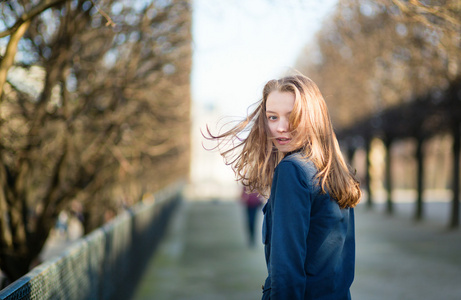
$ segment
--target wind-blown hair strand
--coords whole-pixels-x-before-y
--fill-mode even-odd
[[[293,150],[301,151],[304,158],[312,161],[318,170],[317,178],[323,192],[329,192],[342,208],[353,207],[360,201],[361,193],[358,181],[353,171],[346,163],[341,153],[333,128],[325,101],[316,84],[307,77],[299,74],[267,82],[263,90],[263,96],[254,111],[248,114],[247,118],[225,132],[214,135],[206,128],[207,135],[205,138],[218,141],[218,148],[224,145],[229,147],[220,151],[227,164],[231,166],[236,175],[236,179],[253,191],[257,191],[266,196],[270,188],[274,171],[284,154],[277,150],[273,144],[266,117],[266,104],[269,94],[274,91],[293,93],[295,97],[295,103],[289,119]],[[248,130],[248,136],[244,136]]]

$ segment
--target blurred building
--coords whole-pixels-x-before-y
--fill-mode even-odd
[[[235,181],[235,177],[231,167],[226,165],[222,157],[217,150],[205,150],[215,147],[216,143],[206,140],[201,134],[206,132],[207,125],[215,135],[221,126],[230,121],[229,116],[218,107],[212,104],[208,104],[193,102],[191,112],[191,120],[192,124],[191,129],[191,160],[190,183],[187,190],[187,196],[193,199],[202,200],[224,199],[228,200],[235,199],[239,196],[240,189],[239,184]]]

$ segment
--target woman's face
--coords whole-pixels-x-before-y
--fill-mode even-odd
[[[294,106],[295,98],[295,94],[288,92],[273,91],[268,96],[266,102],[266,116],[269,129],[269,133],[276,148],[282,153],[286,153],[294,150],[290,144],[292,140],[292,137],[290,133],[289,122],[289,118]]]

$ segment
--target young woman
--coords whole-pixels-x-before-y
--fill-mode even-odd
[[[236,173],[237,179],[251,189],[265,195],[270,190],[269,198],[264,208],[263,239],[268,272],[268,276],[263,287],[263,299],[330,299],[334,300],[351,299],[349,290],[354,277],[355,255],[354,216],[353,207],[359,202],[361,195],[358,181],[345,162],[341,154],[324,99],[315,83],[304,75],[296,75],[269,81],[263,89],[263,97],[258,107],[245,120],[226,132],[215,136],[208,129],[209,138],[218,140],[219,145],[233,145],[228,149],[221,152]],[[246,131],[246,137],[242,137]]]

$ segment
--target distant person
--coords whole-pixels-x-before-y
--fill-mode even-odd
[[[220,153],[232,167],[238,179],[246,186],[263,194],[270,190],[270,196],[264,208],[263,238],[268,275],[264,285],[262,299],[329,299],[334,300],[351,299],[350,288],[354,278],[355,258],[354,207],[359,201],[361,194],[358,181],[342,157],[325,102],[316,84],[308,78],[300,74],[266,82],[263,91],[262,99],[256,109],[243,121],[222,134],[214,135],[208,130],[208,138],[218,141],[219,146],[234,145]]]
[[[256,217],[263,202],[264,201],[262,196],[260,196],[258,192],[250,192],[245,186],[242,190],[241,198],[241,202],[244,204],[246,212],[246,226],[248,238],[248,245],[252,248],[255,244],[255,229]]]
[[[68,237],[68,231],[69,217],[67,212],[63,210],[59,213],[57,221],[55,225],[56,228],[58,233],[59,237],[64,237],[67,241]]]

